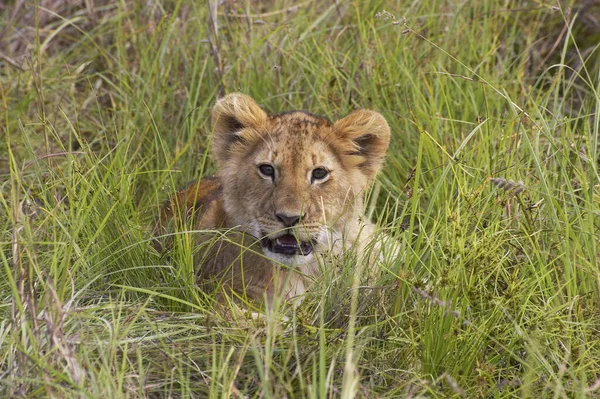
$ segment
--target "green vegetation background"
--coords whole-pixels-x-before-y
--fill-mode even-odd
[[[220,2],[39,0],[33,3],[14,0],[0,6],[0,391],[2,397],[366,397],[571,398],[600,397],[600,179],[598,174],[600,109],[598,1],[557,2],[469,1],[226,1]],[[210,142],[209,109],[220,94],[235,91],[250,94],[270,112],[303,109],[335,119],[361,106],[382,112],[393,129],[388,161],[371,195],[368,212],[400,240],[401,256],[387,263],[382,276],[365,287],[355,277],[352,256],[335,263],[298,308],[284,310],[287,320],[273,310],[258,318],[228,317],[193,285],[193,233],[181,234],[169,262],[153,249],[150,229],[160,204],[181,185],[215,171],[208,149]]]

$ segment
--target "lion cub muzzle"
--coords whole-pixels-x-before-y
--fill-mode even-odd
[[[311,254],[316,243],[316,240],[312,239],[308,241],[301,241],[297,239],[297,237],[290,233],[286,233],[275,238],[271,238],[266,236],[261,239],[261,244],[264,248],[273,253],[292,256],[296,255],[307,256]]]
[[[306,214],[301,215],[300,213],[292,212],[275,212],[273,216],[284,226],[284,230],[268,233],[263,231],[261,242],[263,248],[273,253],[291,256],[307,256],[311,254],[316,243],[316,239],[312,238],[309,234],[300,234],[303,229],[300,223],[306,219]]]

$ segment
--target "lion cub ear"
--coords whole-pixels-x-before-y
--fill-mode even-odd
[[[382,115],[374,111],[368,110],[357,110],[334,123],[334,132],[344,145],[340,149],[342,160],[348,168],[356,167],[363,171],[369,181],[373,180],[381,168],[390,140],[390,129],[388,123]]]
[[[257,135],[256,129],[264,125],[268,118],[266,114],[251,97],[240,93],[233,93],[227,95],[216,102],[212,110],[212,123],[214,131],[213,144],[213,151],[216,158],[217,162],[221,163],[229,158],[231,152],[243,145],[246,142]]]

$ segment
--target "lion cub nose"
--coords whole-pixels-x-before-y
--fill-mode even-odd
[[[283,223],[285,227],[290,227],[294,226],[298,224],[303,215],[288,215],[284,213],[275,213],[276,218]]]

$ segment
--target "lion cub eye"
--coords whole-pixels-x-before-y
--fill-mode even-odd
[[[273,166],[269,164],[260,164],[259,166],[258,164],[258,169],[261,175],[269,178],[274,179],[275,175],[275,170]]]
[[[313,182],[323,180],[327,178],[329,174],[329,173],[326,169],[322,168],[316,168],[312,171],[311,180]]]

